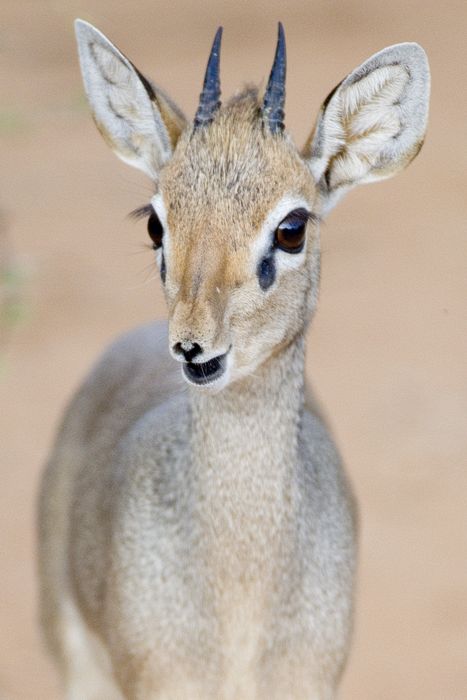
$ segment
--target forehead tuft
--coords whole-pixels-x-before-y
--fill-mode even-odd
[[[272,134],[263,126],[257,89],[249,88],[233,98],[217,112],[212,123],[194,130],[190,125],[179,140],[172,159],[161,173],[160,187],[167,210],[169,229],[181,231],[184,227],[182,221],[189,217],[191,230],[208,224],[216,229],[235,226],[236,231],[253,231],[259,227],[269,211],[279,199],[289,192],[309,197],[312,193],[312,180],[291,139],[287,134]],[[234,235],[240,243],[240,233]]]

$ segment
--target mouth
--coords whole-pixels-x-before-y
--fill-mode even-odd
[[[227,353],[213,358],[203,363],[195,363],[189,362],[183,364],[183,372],[187,380],[191,383],[198,385],[207,385],[212,383],[224,374],[226,367]]]

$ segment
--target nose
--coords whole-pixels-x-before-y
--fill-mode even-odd
[[[187,341],[178,342],[173,345],[173,351],[175,355],[179,356],[183,356],[186,362],[191,362],[198,355],[202,354],[203,350],[201,346],[198,343],[186,340]]]

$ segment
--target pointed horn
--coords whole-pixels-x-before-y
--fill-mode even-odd
[[[223,28],[219,27],[216,33],[211,50],[206,70],[202,92],[200,96],[199,106],[194,121],[194,128],[208,124],[213,120],[215,113],[221,105],[220,96],[221,92],[220,87],[219,71],[220,57],[220,48]]]
[[[285,81],[286,75],[286,55],[285,36],[283,26],[281,22],[278,23],[278,36],[275,56],[263,102],[262,112],[264,123],[268,125],[269,129],[273,133],[281,132],[284,128]]]

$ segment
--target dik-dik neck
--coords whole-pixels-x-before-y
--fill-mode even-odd
[[[284,528],[284,520],[292,515],[297,465],[297,441],[303,406],[304,384],[304,339],[302,335],[266,361],[254,374],[214,395],[193,392],[191,396],[192,412],[192,449],[195,486],[199,498],[200,514],[205,532],[221,553],[231,551],[232,556],[225,559],[226,565],[235,561],[261,566],[259,551],[270,557],[269,548]]]

